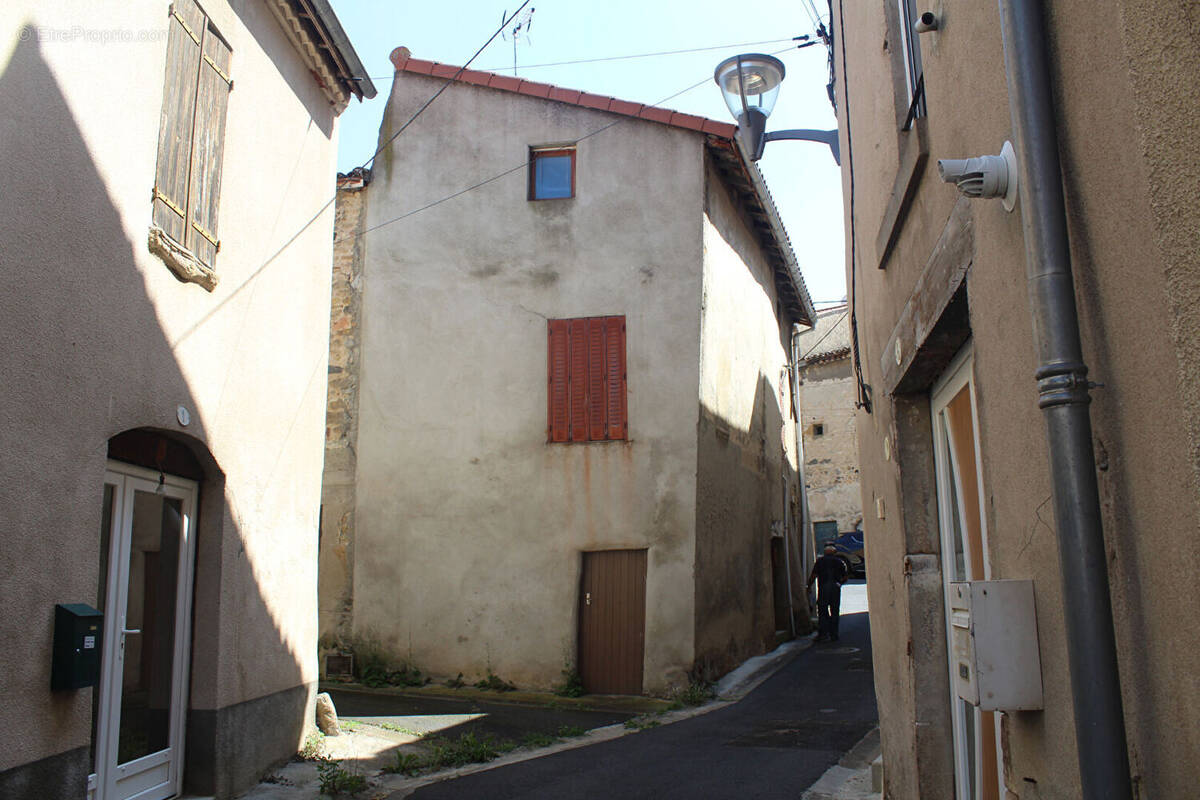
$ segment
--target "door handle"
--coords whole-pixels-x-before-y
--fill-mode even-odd
[[[589,592],[585,593],[585,605],[591,606],[591,594],[592,593]]]
[[[135,634],[140,634],[143,632],[139,629],[123,629],[121,632],[123,636]]]

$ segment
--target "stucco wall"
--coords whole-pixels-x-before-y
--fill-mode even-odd
[[[1199,658],[1196,626],[1178,624],[1177,612],[1195,593],[1197,546],[1180,532],[1197,530],[1193,372],[1195,327],[1186,308],[1196,281],[1195,254],[1180,245],[1198,206],[1171,163],[1190,164],[1188,132],[1197,126],[1195,53],[1175,40],[1185,30],[1196,31],[1195,13],[1186,2],[1144,7],[1115,1],[1053,3],[1049,18],[1072,249],[1086,360],[1094,380],[1103,382],[1091,405],[1133,772],[1145,796],[1182,796],[1190,792],[1189,760],[1200,745],[1200,727],[1189,710]],[[878,7],[844,6],[848,65],[838,62],[849,91],[849,124],[854,146],[843,172],[847,206],[856,219],[858,317],[863,369],[876,392],[874,413],[858,415],[870,561],[873,640],[888,789],[893,796],[941,796],[947,786],[945,742],[921,742],[920,717],[947,702],[936,679],[920,690],[922,679],[945,670],[944,657],[922,646],[939,631],[917,629],[914,611],[932,595],[911,593],[913,556],[937,555],[936,538],[926,537],[933,501],[927,471],[928,395],[883,395],[883,351],[957,197],[936,178],[936,159],[996,152],[1011,134],[997,9],[966,2],[937,3],[940,30],[921,37],[928,105],[929,156],[886,269],[877,269],[874,241],[897,167],[894,46]],[[1034,579],[1045,711],[1004,715],[1002,765],[1009,790],[1020,797],[1075,797],[1079,790],[1046,446],[1033,376],[1036,364],[1023,270],[1025,257],[1019,212],[1007,215],[997,202],[971,203],[974,246],[966,281],[973,343],[991,577]],[[849,207],[851,163],[855,179],[853,208]],[[874,499],[883,499],[884,518],[875,514]],[[1116,42],[1113,19],[1124,21]]]
[[[776,293],[772,272],[748,226],[714,169],[708,168],[704,225],[704,290],[701,335],[696,515],[696,649],[698,664],[713,678],[774,644],[777,625],[773,596],[776,580],[786,598],[787,573],[772,574],[771,535],[784,536],[792,571],[793,607],[802,619],[806,615],[800,599],[802,580],[796,532],[797,465],[788,375],[787,325],[776,318]],[[789,622],[778,628],[791,632]]]
[[[167,2],[133,2],[114,7],[20,2],[6,5],[0,51],[0,167],[10,188],[0,201],[0,254],[7,285],[0,302],[6,391],[0,401],[0,435],[6,455],[0,466],[0,573],[1,633],[10,644],[0,658],[6,700],[0,712],[0,771],[80,747],[87,760],[93,691],[47,691],[54,602],[97,603],[102,484],[108,438],[131,428],[153,427],[185,436],[196,451],[211,455],[200,506],[190,707],[220,723],[221,710],[298,687],[310,696],[316,676],[316,518],[321,476],[331,208],[307,224],[331,195],[335,118],[273,17],[260,5],[204,4],[232,48],[235,89],[230,95],[220,208],[219,285],[213,293],[178,281],[147,247],[165,61]],[[291,742],[220,755],[215,787],[222,795],[289,751],[300,739],[305,717],[261,719],[274,731],[292,731]],[[175,420],[181,404],[192,414],[186,429]]]
[[[324,644],[331,645],[352,632],[353,549],[355,528],[355,478],[358,442],[359,372],[361,354],[361,325],[366,213],[367,186],[353,178],[337,190],[330,327],[330,346],[324,470],[321,503],[321,529],[319,582],[320,633]]]
[[[703,185],[701,137],[693,133],[630,119],[584,140],[617,117],[495,90],[460,85],[449,88],[376,164],[367,219],[368,229],[512,169],[507,176],[368,235],[364,300],[354,584],[354,628],[359,635],[378,636],[394,654],[437,676],[480,678],[488,669],[520,686],[549,687],[574,658],[581,552],[595,549],[648,548],[645,690],[658,692],[682,681],[692,659],[696,392],[699,358],[700,236]],[[629,442],[547,444],[547,319],[624,314],[626,322]],[[575,199],[529,202],[525,165],[530,145],[579,142]],[[386,137],[444,82],[407,74],[397,76],[380,132]]]
[[[838,532],[852,531],[862,521],[863,511],[859,477],[854,384],[849,354],[831,361],[803,366],[801,370],[800,406],[802,411],[805,465],[804,472],[811,518],[815,522],[829,520],[838,522]],[[815,425],[822,425],[822,433],[817,435]]]

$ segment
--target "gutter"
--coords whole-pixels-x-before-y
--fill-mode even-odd
[[[1033,331],[1039,362],[1036,374],[1040,406],[1045,418],[1056,519],[1069,666],[1082,797],[1088,800],[1132,797],[1129,764],[1089,410],[1091,385],[1083,359],[1073,281],[1046,26],[1041,0],[1000,0],[1003,40],[1012,124],[1015,137]]]
[[[362,98],[375,98],[377,91],[332,8],[327,0],[301,0],[302,4],[309,6],[315,21],[319,23],[331,48],[331,52],[342,73],[341,78],[352,88],[352,92]]]

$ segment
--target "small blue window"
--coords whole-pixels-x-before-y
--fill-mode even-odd
[[[569,198],[574,196],[575,149],[531,150],[530,199],[535,200],[563,198]]]

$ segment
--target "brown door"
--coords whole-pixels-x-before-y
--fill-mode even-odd
[[[579,672],[586,692],[605,694],[641,694],[642,688],[645,625],[646,569],[646,550],[612,550],[583,553],[583,559],[579,605]]]

